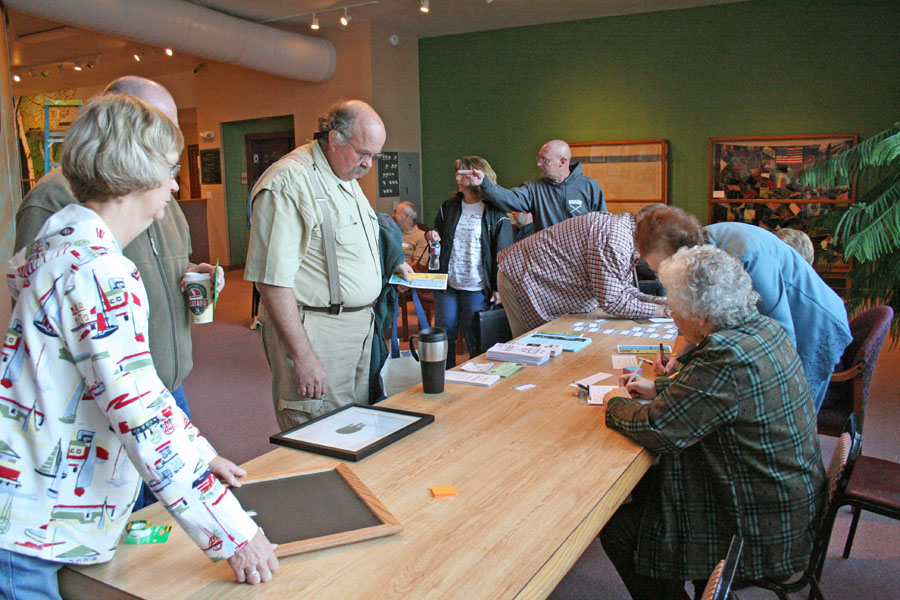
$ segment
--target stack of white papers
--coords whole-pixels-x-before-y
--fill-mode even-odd
[[[501,379],[499,375],[484,373],[476,373],[453,371],[445,371],[445,382],[479,386],[484,387],[489,387]]]
[[[522,363],[532,365],[540,365],[546,363],[550,358],[552,351],[548,346],[535,346],[523,344],[511,343],[497,343],[487,351],[486,356],[487,360],[493,360]]]

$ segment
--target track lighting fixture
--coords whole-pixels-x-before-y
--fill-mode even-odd
[[[320,27],[319,20],[317,16],[313,12],[312,20],[310,26],[311,30],[318,30]]]
[[[428,13],[430,9],[430,0],[420,0],[420,5],[419,10],[424,13]]]
[[[21,77],[17,74],[14,74],[12,78],[14,82],[19,82],[21,81]]]
[[[340,18],[340,22],[342,26],[348,26],[351,20],[351,18],[348,12],[348,8],[346,6],[344,9],[344,13]]]
[[[137,62],[141,62],[144,57],[145,56],[141,53],[135,53],[133,56],[134,60]]]
[[[165,54],[170,57],[173,56],[173,50],[170,48],[166,48],[165,50]]]
[[[80,61],[75,61],[73,68],[76,71],[81,71],[84,69],[83,68]]]

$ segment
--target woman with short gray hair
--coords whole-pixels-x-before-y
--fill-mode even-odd
[[[601,542],[634,599],[685,598],[684,581],[690,579],[702,589],[706,578],[726,551],[733,533],[743,535],[745,545],[739,575],[751,578],[787,576],[805,568],[811,552],[817,516],[825,498],[825,473],[818,444],[814,403],[796,350],[779,323],[759,314],[750,278],[736,258],[712,246],[684,247],[660,265],[659,276],[667,290],[670,309],[681,334],[696,346],[678,359],[684,367],[674,376],[632,381],[608,394],[606,423],[659,455],[659,463],[648,472],[632,494],[633,502],[621,506],[601,532]]]

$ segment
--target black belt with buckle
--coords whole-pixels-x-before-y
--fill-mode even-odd
[[[333,305],[329,307],[316,307],[301,305],[299,306],[305,311],[320,312],[335,315],[339,315],[343,312],[355,312],[370,308],[374,305],[374,302],[367,305],[356,307],[346,307],[342,305]]]

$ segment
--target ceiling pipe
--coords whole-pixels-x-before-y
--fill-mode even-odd
[[[336,53],[330,41],[301,35],[250,22],[180,0],[91,0],[83,3],[70,0],[2,0],[7,8],[63,23],[158,46],[173,48],[183,53],[244,67],[292,79],[314,82],[326,80],[332,76],[336,63]]]

